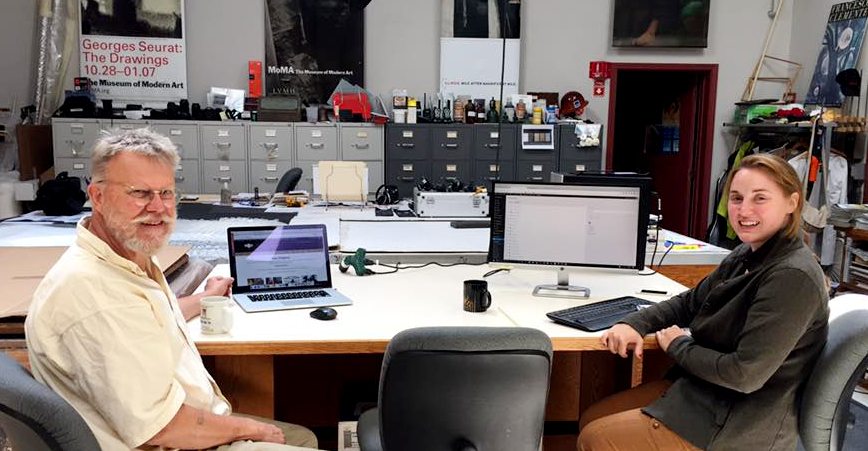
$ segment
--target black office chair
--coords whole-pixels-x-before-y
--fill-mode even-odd
[[[538,451],[541,441],[550,374],[552,347],[549,337],[539,330],[527,328],[443,327],[410,329],[397,334],[388,345],[381,370],[378,407],[362,414],[357,429],[361,450],[467,451],[474,450],[519,450]]]
[[[832,313],[829,329],[828,341],[803,391],[799,415],[800,449],[808,451],[836,451],[842,449],[845,436],[853,391],[858,381],[863,377],[868,366],[868,296],[855,294],[847,294],[831,300],[829,305]],[[868,424],[861,424],[856,427],[866,428]]]
[[[0,428],[13,450],[44,451],[91,451],[101,449],[88,426],[79,414],[62,398],[48,387],[35,380],[30,373],[10,357],[0,352],[0,411]]]
[[[286,193],[295,189],[303,174],[303,170],[299,168],[295,167],[290,169],[282,176],[277,185],[275,189],[275,193]]]

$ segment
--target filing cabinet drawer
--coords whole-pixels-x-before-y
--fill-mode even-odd
[[[525,160],[546,161],[555,164],[558,160],[558,153],[556,149],[519,149],[517,151],[517,160]]]
[[[557,171],[564,173],[569,173],[589,171],[600,171],[602,166],[599,158],[592,158],[588,159],[578,159],[562,160]]]
[[[247,162],[235,160],[231,161],[205,160],[203,163],[203,178],[202,182],[203,192],[208,194],[219,193],[224,181],[229,183],[229,186],[233,193],[244,192],[248,192],[247,183]]]
[[[182,194],[194,194],[202,192],[199,182],[199,160],[194,160],[182,159],[176,167],[175,174],[175,182],[177,191]]]
[[[553,163],[545,161],[518,161],[516,164],[516,181],[550,181],[550,174],[555,168]]]
[[[260,192],[266,192],[273,193],[281,177],[293,166],[289,160],[261,161],[254,160],[250,162],[250,182],[251,188],[255,187],[259,188]]]
[[[266,124],[250,124],[249,129],[249,151],[251,160],[284,160],[288,161],[292,159],[292,146],[294,142],[294,136],[291,124],[282,123]]]
[[[338,160],[337,131],[334,125],[329,126],[323,125],[302,125],[296,124],[296,160],[311,160],[315,161],[326,160]]]
[[[431,162],[427,161],[408,160],[402,161],[391,161],[387,163],[386,181],[383,183],[397,185],[401,197],[409,197],[413,195],[413,188],[423,177],[431,180]]]
[[[387,160],[423,160],[429,158],[429,154],[431,143],[431,130],[430,126],[424,125],[396,125],[388,124],[385,129],[386,135],[386,146],[385,151]]]
[[[181,159],[192,159],[199,158],[199,145],[198,126],[194,124],[153,122],[150,126],[153,130],[168,137],[176,146]]]
[[[199,125],[202,145],[202,158],[216,160],[242,160],[246,159],[244,128],[242,124],[222,124],[218,125]]]
[[[382,161],[365,161],[368,169],[368,189],[371,194],[375,193],[378,187],[384,184],[384,165]]]
[[[476,160],[474,163],[473,182],[479,184],[483,184],[490,189],[493,181],[511,181],[515,179],[514,173],[515,167],[513,161],[502,161],[498,164],[495,160]]]
[[[125,131],[143,128],[147,128],[149,125],[147,121],[143,120],[136,120],[115,119],[111,120],[100,120],[100,126],[102,130],[121,130]]]
[[[100,124],[95,120],[79,120],[71,121],[68,119],[52,119],[53,153],[55,158],[89,158],[91,150],[100,133]]]
[[[470,155],[473,129],[473,125],[451,124],[437,127],[432,130],[432,142],[431,157],[435,160],[450,160],[469,159]]]
[[[437,183],[441,183],[452,180],[456,180],[464,184],[470,183],[471,169],[471,165],[470,160],[434,160],[432,163],[432,182]]]
[[[382,127],[340,125],[341,149],[341,159],[347,161],[383,160],[383,150]]]
[[[516,137],[518,126],[514,124],[502,124],[500,131],[497,124],[478,124],[474,126],[474,134],[473,151],[474,159],[497,159],[500,150],[499,160],[514,160],[516,153],[516,145],[517,141]]]
[[[62,172],[67,172],[70,177],[80,177],[82,184],[82,189],[86,189],[86,184],[90,177],[90,171],[91,167],[89,159],[79,158],[55,158],[55,174],[59,174]]]

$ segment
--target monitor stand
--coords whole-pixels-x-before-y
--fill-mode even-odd
[[[532,292],[533,296],[546,297],[569,298],[586,298],[590,297],[590,288],[586,287],[569,285],[569,272],[562,268],[558,268],[558,282],[556,285],[548,284],[537,285]]]

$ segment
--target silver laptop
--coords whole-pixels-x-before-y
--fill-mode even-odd
[[[303,225],[228,227],[229,261],[233,279],[233,298],[245,312],[254,312],[353,304],[351,300],[332,287],[328,254],[328,243],[325,226],[321,224]]]

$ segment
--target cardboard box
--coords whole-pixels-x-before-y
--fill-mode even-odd
[[[60,246],[51,247],[0,247],[0,284],[4,289],[4,296],[0,297],[0,318],[26,315],[34,291],[46,273],[68,248]],[[167,246],[160,251],[157,256],[164,273],[169,274],[183,264],[186,260],[189,246]]]

